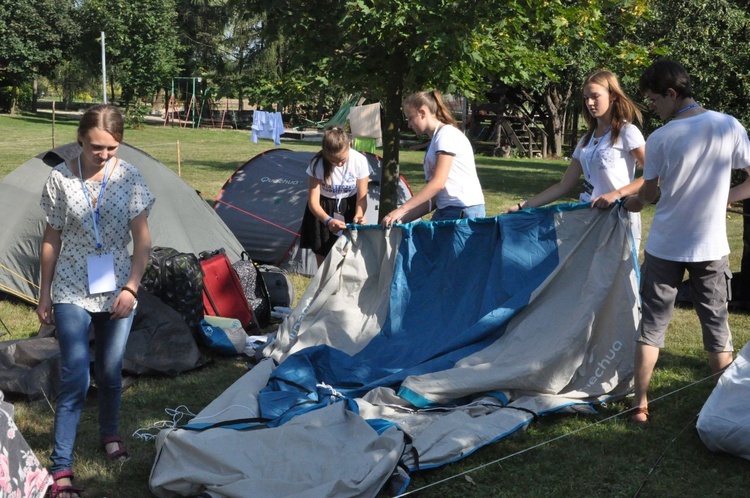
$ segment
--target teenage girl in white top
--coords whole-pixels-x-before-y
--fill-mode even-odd
[[[642,120],[640,110],[623,92],[615,75],[609,71],[600,70],[590,75],[583,85],[583,111],[589,130],[579,142],[562,179],[542,192],[509,208],[506,212],[542,206],[558,200],[576,186],[580,178],[584,177],[583,190],[579,198],[581,202],[591,202],[591,207],[608,208],[616,201],[636,193],[643,183],[643,178],[635,179],[636,165],[642,168],[645,160],[645,140],[639,129],[631,123]],[[640,217],[631,215],[631,224],[637,248],[640,244]]]
[[[322,145],[322,150],[312,158],[308,167],[309,185],[308,203],[305,211],[301,230],[300,247],[311,249],[316,256],[316,260],[319,267],[332,248],[341,232],[346,229],[347,223],[364,224],[367,205],[367,197],[369,177],[372,172],[366,157],[350,147],[350,139],[346,132],[338,125],[325,129]]]
[[[432,221],[481,217],[485,216],[484,197],[477,174],[472,146],[468,139],[456,126],[456,122],[451,113],[444,103],[439,92],[434,90],[430,92],[422,91],[411,95],[403,102],[403,110],[410,128],[420,135],[428,135],[431,140],[425,155],[424,166],[426,185],[415,195],[397,209],[383,217],[382,226],[388,227],[395,223],[412,221],[435,210]]]

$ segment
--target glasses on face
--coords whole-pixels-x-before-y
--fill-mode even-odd
[[[654,95],[648,96],[646,97],[646,101],[647,105],[652,106],[656,103],[656,101],[664,97],[663,95],[656,94]]]

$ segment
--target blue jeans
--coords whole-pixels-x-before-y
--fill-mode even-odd
[[[476,218],[485,217],[485,204],[469,206],[466,207],[462,206],[445,206],[447,207],[437,209],[432,216],[431,221],[451,220],[467,218]]]
[[[95,353],[95,377],[98,390],[99,418],[99,429],[101,437],[117,435],[122,388],[122,361],[134,314],[125,319],[111,320],[109,312],[91,313],[77,305],[64,303],[54,305],[53,312],[61,354],[60,386],[55,415],[54,447],[51,456],[53,473],[73,468],[73,450],[77,429],[90,382],[89,333],[90,324],[94,325]]]

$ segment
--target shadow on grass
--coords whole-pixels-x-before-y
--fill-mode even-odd
[[[41,113],[23,112],[20,114],[13,115],[15,120],[31,124],[51,124],[52,120],[52,113]],[[73,115],[66,113],[55,113],[55,123],[72,124],[77,125],[80,120],[80,115]]]

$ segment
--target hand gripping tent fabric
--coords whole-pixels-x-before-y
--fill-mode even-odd
[[[314,152],[273,149],[256,156],[243,165],[227,180],[215,201],[215,211],[236,236],[253,261],[277,266],[283,269],[312,276],[318,268],[314,256],[310,250],[302,250],[298,247],[299,235],[304,212],[308,199],[308,177],[306,170]],[[378,223],[381,175],[381,157],[366,152],[366,156],[373,171],[368,188],[368,205],[366,215],[368,223]],[[405,179],[402,175],[399,181],[397,202],[400,206],[411,197],[412,193]]]
[[[40,274],[39,265],[39,254],[44,226],[44,213],[39,206],[41,192],[52,167],[67,159],[75,157],[81,152],[77,143],[71,143],[46,152],[30,159],[0,181],[0,212],[4,213],[0,219],[0,292],[8,293],[34,304],[37,300]],[[239,260],[243,248],[232,232],[193,188],[166,166],[144,152],[123,142],[116,156],[137,167],[157,200],[149,217],[149,223],[153,246],[170,247],[182,252],[195,254],[224,248],[232,261]]]
[[[252,489],[255,496],[376,496],[384,489],[404,491],[412,472],[448,464],[526,427],[537,417],[556,412],[592,412],[596,403],[622,397],[632,392],[634,351],[639,313],[637,258],[627,216],[618,208],[592,211],[587,204],[555,206],[483,219],[411,223],[384,230],[378,226],[363,226],[340,239],[270,344],[261,351],[265,358],[183,427],[160,432],[150,484],[155,495],[162,497],[206,493],[211,496],[242,496],[242,490]]]

